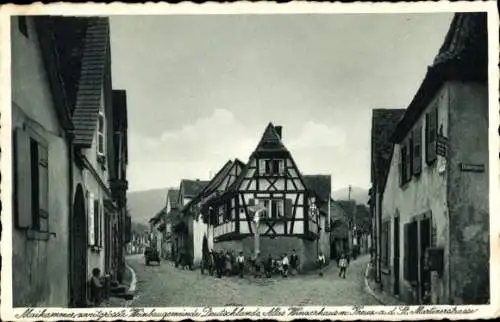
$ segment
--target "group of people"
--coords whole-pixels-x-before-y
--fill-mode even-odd
[[[250,258],[245,257],[242,251],[236,257],[234,252],[212,251],[203,256],[203,261],[201,267],[202,275],[206,270],[211,275],[215,275],[218,277],[236,275],[243,277],[247,273],[253,274],[255,278],[261,277],[263,272],[267,278],[277,274],[287,278],[289,273],[293,275],[298,274],[299,264],[299,258],[294,249],[289,258],[286,253],[274,259],[271,254],[264,258],[258,253],[254,256]]]

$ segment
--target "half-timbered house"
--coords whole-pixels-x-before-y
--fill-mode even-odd
[[[260,253],[266,256],[270,254],[276,257],[295,249],[301,257],[303,267],[311,266],[320,250],[321,212],[324,203],[329,204],[330,186],[328,175],[316,181],[311,185],[301,174],[291,154],[282,142],[282,127],[270,123],[266,128],[261,139],[246,165],[233,183],[219,196],[209,201],[209,207],[205,207],[201,210],[206,216],[206,220],[213,228],[214,248],[235,251],[242,251],[249,255],[254,252],[254,236],[258,233],[260,241]],[[329,212],[328,207],[325,207],[327,217]],[[262,210],[256,211],[256,204]],[[317,187],[318,182],[322,183],[322,187]],[[257,224],[256,215],[260,218]],[[328,239],[324,248],[328,247]],[[326,248],[323,252],[330,252]]]
[[[245,165],[240,160],[236,160],[227,162],[215,175],[198,194],[197,196],[184,206],[182,210],[183,214],[187,214],[191,221],[193,242],[192,247],[193,264],[197,267],[200,263],[204,252],[206,253],[213,248],[213,239],[214,231],[217,235],[221,232],[230,230],[230,220],[227,218],[220,218],[222,224],[216,227],[210,226],[208,221],[204,220],[202,213],[203,209],[208,210],[213,203],[217,204],[221,201],[220,197],[224,195],[224,193],[236,180],[241,173]]]

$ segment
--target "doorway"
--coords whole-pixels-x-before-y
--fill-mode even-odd
[[[70,255],[71,261],[70,267],[71,271],[71,293],[70,306],[78,308],[86,307],[87,301],[87,228],[86,219],[85,198],[82,186],[79,184],[76,189],[73,206],[73,215],[71,229],[71,251]]]
[[[428,217],[424,217],[420,222],[420,226],[419,237],[420,241],[419,272],[419,302],[422,304],[429,304],[431,301],[430,295],[431,293],[431,274],[430,270],[426,267],[425,262],[425,255],[427,250],[431,245],[431,219]]]
[[[400,294],[400,219],[397,215],[394,219],[394,235],[393,242],[394,256],[393,260],[394,274],[394,288],[393,292],[396,296]]]

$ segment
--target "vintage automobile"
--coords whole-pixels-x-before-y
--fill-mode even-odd
[[[149,266],[150,262],[157,262],[159,266],[160,264],[160,258],[159,253],[156,248],[152,247],[146,247],[144,255],[145,257],[145,264]]]

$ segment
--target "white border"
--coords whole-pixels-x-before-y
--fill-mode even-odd
[[[45,312],[73,314],[72,318],[66,315],[52,318],[44,317],[22,320],[98,320],[111,320],[120,319],[133,321],[146,320],[160,320],[162,315],[169,320],[180,320],[188,318],[194,320],[217,319],[221,320],[245,318],[266,318],[280,320],[303,318],[349,320],[381,320],[464,319],[491,318],[500,315],[499,305],[500,301],[500,233],[499,224],[500,180],[499,161],[500,142],[498,130],[500,122],[499,106],[498,35],[499,18],[495,1],[455,2],[441,2],[397,3],[316,3],[294,2],[288,4],[239,2],[230,4],[206,3],[201,5],[185,2],[178,4],[123,4],[119,3],[105,4],[56,4],[44,5],[39,3],[27,6],[6,5],[0,6],[0,78],[1,134],[0,139],[3,157],[0,161],[2,176],[1,188],[2,196],[2,231],[1,252],[2,256],[1,289],[1,320],[17,320],[16,315],[22,313],[25,309],[12,309],[11,293],[5,290],[12,290],[11,243],[12,238],[11,225],[11,184],[12,178],[10,158],[6,157],[11,155],[11,121],[10,60],[10,16],[19,14],[36,15],[54,14],[79,16],[94,15],[109,16],[113,15],[216,14],[294,14],[305,13],[312,14],[367,13],[418,13],[488,11],[489,61],[489,103],[490,197],[490,284],[491,294],[490,305],[476,306],[425,306],[426,309],[446,310],[455,308],[464,309],[478,309],[474,314],[416,314],[418,307],[408,307],[408,311],[399,311],[404,308],[385,306],[364,307],[364,312],[370,311],[374,314],[357,314],[354,307],[324,307],[328,311],[351,312],[347,315],[304,315],[266,316],[265,313],[271,308],[259,307],[244,307],[245,312],[259,310],[259,314],[249,316],[221,315],[211,316],[203,313],[196,318],[188,313],[203,312],[203,308],[147,308],[144,312],[156,312],[156,316],[134,317],[130,315],[133,309],[129,308],[115,309],[60,309],[50,308]],[[214,312],[233,311],[229,306],[225,308],[212,308]],[[303,307],[312,312],[323,307]],[[185,314],[180,316],[167,315],[175,312]],[[286,313],[290,308],[282,307]],[[388,314],[392,311],[400,314]],[[41,312],[41,308],[34,310]]]

